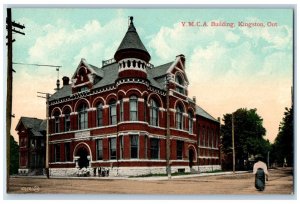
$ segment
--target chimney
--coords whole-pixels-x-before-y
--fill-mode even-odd
[[[193,102],[196,103],[196,96],[193,96]]]
[[[65,76],[62,78],[63,82],[63,86],[68,85],[69,85],[69,78]]]
[[[182,54],[181,54],[176,57],[180,57],[184,67],[185,67],[185,56]]]
[[[58,78],[56,84],[57,88],[54,90],[59,90],[60,88],[60,80]]]

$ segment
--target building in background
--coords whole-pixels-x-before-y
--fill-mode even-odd
[[[21,117],[16,127],[16,131],[18,132],[19,140],[19,169],[17,173],[25,175],[33,175],[42,174],[45,167],[45,152],[46,146],[45,142],[46,136],[46,120],[39,119],[30,117]]]
[[[149,63],[151,57],[141,40],[133,23],[133,19],[131,16],[128,29],[119,47],[116,51],[113,59],[103,61],[101,68],[91,65],[84,58],[80,61],[71,79],[63,76],[63,86],[56,91],[49,99],[49,141],[50,159],[49,166],[51,175],[75,176],[84,168],[92,175],[101,174],[103,169],[109,170],[109,176],[121,176],[166,173],[167,110],[170,114],[170,152],[171,172],[181,171],[190,172],[208,171],[220,169],[219,130],[219,122],[197,105],[195,97],[191,100],[188,96],[188,88],[189,82],[185,72],[185,56],[181,54],[176,56],[175,60],[159,66],[155,66]],[[167,100],[167,92],[169,88],[169,100]],[[167,101],[169,101],[169,111],[167,107]]]

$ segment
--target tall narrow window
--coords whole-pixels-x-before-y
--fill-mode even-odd
[[[206,142],[205,144],[205,139],[206,135],[205,137],[206,134],[205,133],[206,129],[205,131],[205,126],[203,126],[202,131],[202,146],[205,146]]]
[[[158,159],[159,157],[159,139],[155,138],[151,138],[150,141],[150,149],[151,159]]]
[[[182,94],[184,94],[184,87],[183,89],[184,84],[182,79],[181,76],[177,75],[176,74],[175,81],[177,83],[176,87],[176,91]]]
[[[64,148],[65,152],[65,161],[70,161],[71,160],[70,157],[70,143],[66,143],[64,144],[65,150]]]
[[[124,119],[124,112],[123,99],[121,99],[120,102],[120,121],[123,121]]]
[[[213,149],[214,145],[214,139],[215,135],[213,129],[211,131],[212,136],[211,139],[211,146]]]
[[[138,158],[138,152],[139,136],[137,135],[130,135],[131,147],[131,158]]]
[[[177,139],[177,158],[178,160],[182,160],[183,158],[183,143],[184,145],[183,141],[178,141]]]
[[[193,134],[193,116],[192,112],[189,112],[188,116],[189,118],[188,117],[189,121],[189,133],[192,134]]]
[[[146,123],[147,119],[147,99],[145,96],[144,101],[144,120]]]
[[[123,159],[124,157],[124,145],[123,136],[121,136],[119,137],[120,151],[120,159]]]
[[[54,128],[55,133],[59,133],[60,131],[60,123],[59,112],[55,112],[54,116],[54,120],[55,126],[54,124],[55,130]]]
[[[136,96],[131,96],[130,99],[130,121],[137,121],[138,119],[138,100]]]
[[[183,129],[183,110],[182,106],[178,105],[180,106],[177,106],[176,111],[176,125],[177,129]]]
[[[65,120],[64,129],[66,131],[70,131],[71,129],[70,114],[70,110],[68,109],[64,112],[65,118],[64,116]]]
[[[150,102],[150,125],[157,126],[158,126],[158,109],[159,111],[157,103],[155,100],[151,99]]]
[[[144,151],[145,155],[145,159],[148,159],[148,137],[146,134],[144,137],[144,147],[145,153]]]
[[[103,125],[103,104],[101,103],[100,102],[97,106],[97,126],[99,127]]]
[[[110,153],[110,159],[112,160],[116,159],[116,138],[111,138],[109,139]]]
[[[81,104],[83,105],[79,106],[78,111],[78,125],[79,129],[84,129],[88,128],[88,117],[87,108],[86,104]]]
[[[117,124],[117,120],[116,105],[116,101],[114,100],[112,100],[109,105],[110,107],[110,124],[113,125]]]
[[[102,160],[103,158],[103,150],[102,139],[98,139],[97,141],[96,139],[96,146],[97,156],[97,160]]]
[[[60,144],[55,144],[54,147],[54,162],[60,162]]]

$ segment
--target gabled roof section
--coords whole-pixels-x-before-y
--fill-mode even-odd
[[[176,56],[176,58],[172,65],[171,65],[167,71],[167,73],[172,73],[172,72],[175,68],[176,67],[180,69],[181,70],[182,70],[185,80],[186,81],[189,83],[187,76],[185,72],[185,59],[184,55],[181,54],[181,55]]]
[[[102,70],[95,66],[87,63],[86,59],[82,58],[78,66],[77,67],[77,68],[72,77],[73,80],[76,76],[79,70],[82,66],[86,67],[91,73],[96,75],[102,78],[103,78],[103,74]]]
[[[199,106],[197,104],[196,106],[196,115],[199,115],[210,120],[217,122],[220,122],[217,120],[208,113],[203,109]]]
[[[39,118],[27,117],[21,117],[17,125],[15,130],[17,130],[19,129],[21,124],[27,129],[35,136],[43,136],[42,131],[46,131],[46,120],[38,119]]]

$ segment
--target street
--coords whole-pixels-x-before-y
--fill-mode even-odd
[[[256,190],[254,186],[254,175],[251,173],[245,173],[221,175],[207,176],[184,177],[178,178],[174,177],[170,180],[159,180],[135,178],[127,179],[119,179],[103,178],[91,179],[85,178],[71,179],[53,178],[49,179],[43,178],[37,178],[15,177],[10,179],[10,193],[24,194],[28,193],[35,194],[115,194],[151,194],[156,195],[160,194],[175,195],[263,195],[267,194],[282,195],[293,195],[294,190],[292,168],[281,168],[279,169],[272,169],[268,172],[270,173],[269,181],[267,181],[265,190],[262,192]]]

